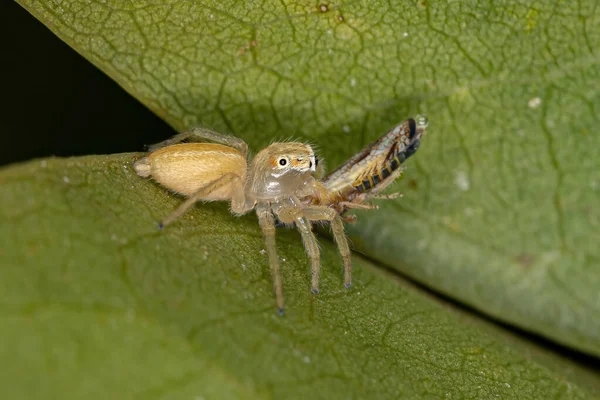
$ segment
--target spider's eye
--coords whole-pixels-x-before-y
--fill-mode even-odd
[[[287,160],[284,158],[280,158],[278,162],[280,166],[285,166],[287,164]]]
[[[319,158],[315,157],[315,167],[319,166],[318,165],[319,160],[317,159]]]

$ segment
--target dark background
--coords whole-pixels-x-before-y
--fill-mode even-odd
[[[2,139],[0,147],[0,165],[53,155],[64,156],[91,154],[103,154],[144,150],[144,145],[160,141],[176,133],[172,128],[126,92],[116,83],[63,42],[14,1],[2,0],[0,4],[0,60],[1,98],[0,134]]]

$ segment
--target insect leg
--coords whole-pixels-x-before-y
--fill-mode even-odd
[[[342,201],[338,204],[349,209],[378,209],[379,207],[380,206],[368,204],[355,203],[357,202],[355,202]]]
[[[369,194],[370,195],[381,192],[391,184],[401,175],[405,168],[404,167],[400,167],[395,170],[386,178],[368,192]]]
[[[269,207],[265,205],[259,204],[256,209],[259,222],[264,237],[273,283],[279,314],[283,316],[284,310],[284,303],[282,283],[279,260],[276,249],[275,232],[274,217]]]
[[[399,192],[397,192],[393,193],[384,195],[372,194],[368,194],[367,197],[369,199],[393,199],[401,197],[403,197],[403,193]]]
[[[239,179],[239,176],[230,173],[224,175],[219,178],[204,185],[191,196],[184,201],[181,205],[162,221],[159,224],[159,228],[162,229],[181,216],[193,206],[198,201],[216,189],[231,182],[236,179]]]
[[[188,140],[199,142],[205,141],[209,141],[229,146],[234,148],[241,152],[244,157],[247,155],[248,150],[248,146],[242,139],[229,135],[218,133],[202,127],[194,127],[187,131],[178,134],[169,139],[150,146],[148,146],[148,151],[152,152],[158,149]]]

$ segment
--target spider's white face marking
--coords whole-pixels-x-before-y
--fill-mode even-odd
[[[316,172],[317,164],[317,160],[313,153],[310,157],[310,161],[309,165],[311,173],[312,172]]]

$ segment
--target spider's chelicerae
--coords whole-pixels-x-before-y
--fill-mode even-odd
[[[264,236],[279,312],[283,314],[284,304],[279,259],[276,252],[275,231],[275,218],[285,224],[294,224],[300,232],[307,252],[311,260],[311,288],[313,293],[318,293],[320,258],[318,243],[310,224],[315,221],[330,221],[335,241],[343,260],[345,288],[351,287],[351,257],[341,215],[350,208],[375,208],[362,203],[369,198],[376,198],[375,193],[396,179],[400,173],[399,164],[416,151],[422,129],[416,134],[414,120],[407,120],[361,152],[320,182],[313,177],[318,161],[310,145],[296,142],[274,143],[259,152],[252,160],[248,160],[248,146],[242,139],[197,127],[151,147],[148,155],[135,162],[134,169],[139,176],[150,177],[163,186],[188,198],[158,226],[162,228],[182,215],[198,201],[230,201],[232,213],[243,214],[255,209]]]

